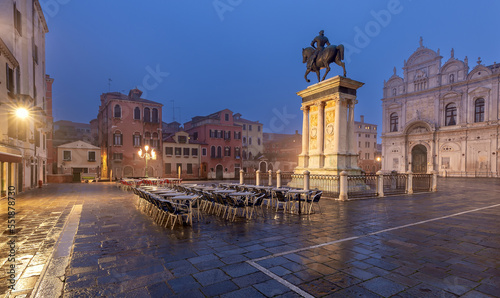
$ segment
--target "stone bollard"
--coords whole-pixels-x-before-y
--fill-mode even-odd
[[[408,176],[407,181],[407,194],[413,194],[413,172],[410,170],[408,170],[407,173]]]
[[[269,170],[268,173],[269,173],[268,182],[268,186],[272,186],[272,170]]]
[[[379,197],[384,197],[383,186],[383,181],[384,177],[383,176],[383,172],[381,171],[379,171],[375,174],[379,176],[377,176],[377,193]]]
[[[437,176],[438,172],[434,170],[432,172],[431,170],[432,178],[432,185],[431,190],[432,192],[436,192],[437,190]]]
[[[304,178],[304,190],[309,190],[310,188],[310,172],[306,170],[306,171],[303,172]]]
[[[244,183],[244,171],[242,170],[240,170],[240,185],[243,185]]]
[[[347,195],[348,189],[348,175],[346,171],[342,171],[340,174],[340,183],[339,200],[343,201],[347,201],[348,199],[348,193]]]
[[[277,188],[280,188],[281,186],[281,172],[279,169],[276,173],[277,177]]]
[[[260,186],[260,170],[257,170],[256,173],[256,185],[259,186]]]

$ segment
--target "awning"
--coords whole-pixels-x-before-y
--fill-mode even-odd
[[[0,162],[9,162],[18,163],[22,162],[22,156],[20,155],[9,153],[4,152],[0,152]]]

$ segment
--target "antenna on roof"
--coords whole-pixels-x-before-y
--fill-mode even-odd
[[[170,100],[172,103],[172,108],[173,118],[172,122],[175,122],[175,102],[174,100]]]

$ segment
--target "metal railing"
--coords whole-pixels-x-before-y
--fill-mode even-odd
[[[494,172],[486,171],[472,171],[468,172],[464,171],[450,171],[446,170],[441,172],[442,177],[472,177],[477,178],[496,177]]]
[[[432,174],[413,174],[413,185],[412,183],[413,188],[413,192],[426,192],[431,191],[432,181]]]
[[[383,175],[383,189],[384,195],[404,194],[407,193],[407,182],[408,176],[407,174],[391,173],[392,174]]]
[[[243,180],[244,184],[255,185],[256,181],[256,173],[254,172],[247,172],[243,173]]]
[[[378,196],[377,189],[377,175],[373,174],[368,174],[364,175],[355,175],[347,177],[348,185],[348,197],[352,198],[369,197],[373,197]]]
[[[410,172],[406,174],[400,173],[380,174],[348,175],[344,172],[339,175],[326,175],[310,174],[307,170],[303,174],[295,174],[290,172],[280,173],[281,186],[288,186],[293,188],[306,189],[318,189],[323,191],[325,197],[338,198],[342,200],[353,198],[373,197],[389,195],[410,194],[417,192],[437,191],[437,171],[432,174],[414,174]],[[277,181],[278,173],[261,172],[260,171],[249,173],[241,173],[240,179],[240,183],[255,185],[259,179],[259,185],[264,186],[268,186],[271,178],[271,186],[277,186]]]

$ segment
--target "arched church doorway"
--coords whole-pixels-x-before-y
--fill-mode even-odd
[[[427,173],[427,148],[423,145],[416,145],[412,150],[412,164],[411,171],[414,173]]]

